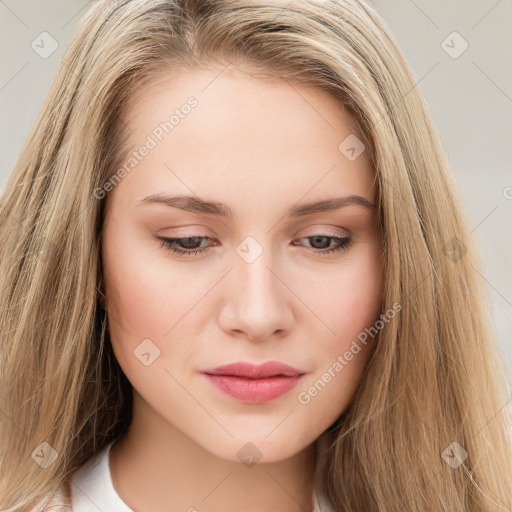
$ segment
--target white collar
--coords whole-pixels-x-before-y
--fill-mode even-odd
[[[71,488],[72,508],[73,512],[98,512],[98,510],[113,512],[134,512],[121,499],[114,488],[110,472],[109,459],[110,450],[115,441],[112,441],[99,452],[87,460],[73,475],[71,481]]]
[[[115,441],[112,441],[99,452],[87,460],[73,475],[71,481],[71,488],[72,508],[73,512],[97,512],[101,510],[112,512],[134,512],[120,497],[117,493],[113,485],[109,463],[109,459],[110,450]],[[313,512],[330,512],[330,509],[325,499],[315,491],[313,496],[314,506]]]

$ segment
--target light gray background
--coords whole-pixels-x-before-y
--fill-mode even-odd
[[[451,162],[464,199],[469,205],[475,232],[481,244],[485,265],[483,277],[489,287],[493,303],[494,318],[502,356],[512,378],[512,150],[512,77],[510,59],[512,52],[512,4],[510,0],[469,1],[374,0],[369,2],[382,16],[406,55],[439,128],[445,149]],[[76,24],[90,2],[82,0],[0,0],[0,107],[1,111],[0,136],[0,188],[4,187],[22,144],[40,108]],[[45,38],[45,52],[51,48],[49,36],[39,36],[46,31],[59,43],[56,51],[45,59],[30,47],[34,40],[42,47],[41,38]],[[458,56],[464,45],[469,47]]]

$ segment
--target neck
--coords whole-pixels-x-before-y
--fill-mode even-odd
[[[110,467],[113,484],[120,497],[131,509],[143,512],[162,512],[171,510],[221,512],[261,512],[271,510],[283,512],[310,512],[313,508],[313,482],[316,452],[316,445],[312,444],[291,457],[276,462],[248,464],[221,458],[207,451],[156,414],[151,415],[151,408],[138,394],[134,392],[133,419],[126,434],[112,446],[110,454]]]

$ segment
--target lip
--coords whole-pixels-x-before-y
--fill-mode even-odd
[[[286,364],[275,361],[270,361],[259,365],[246,362],[239,362],[208,369],[202,372],[214,386],[233,397],[239,400],[250,403],[264,403],[277,398],[294,388],[305,372]]]

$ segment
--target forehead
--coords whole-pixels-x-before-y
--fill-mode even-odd
[[[245,200],[251,196],[255,201],[264,194],[267,201],[273,197],[279,199],[285,194],[298,199],[306,194],[327,195],[335,190],[341,194],[360,194],[373,199],[373,172],[364,151],[354,160],[347,158],[345,141],[358,136],[354,120],[336,98],[320,88],[296,84],[281,80],[262,80],[245,73],[210,69],[178,72],[172,71],[146,86],[131,98],[123,113],[123,121],[129,127],[128,152],[120,159],[121,165],[145,145],[151,148],[117,189],[140,191],[139,196],[160,192],[164,189],[207,196],[234,194]],[[189,107],[192,97],[196,106]]]

